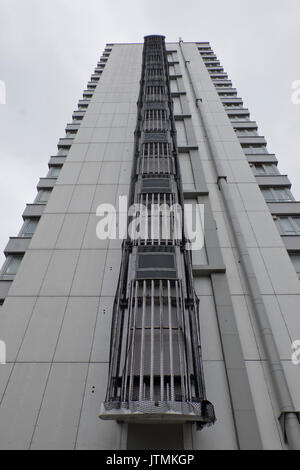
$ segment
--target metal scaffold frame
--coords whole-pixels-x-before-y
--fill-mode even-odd
[[[200,428],[215,422],[214,407],[206,398],[201,352],[199,300],[194,292],[191,254],[186,248],[186,241],[183,226],[179,235],[173,228],[168,236],[164,236],[162,222],[158,217],[156,233],[146,230],[147,235],[134,240],[129,238],[124,242],[120,276],[114,306],[111,337],[110,363],[107,394],[100,413],[101,418],[129,422],[197,422]],[[183,195],[178,154],[165,41],[163,36],[149,36],[145,39],[137,124],[135,135],[136,142],[129,204],[141,204],[150,211],[145,217],[145,225],[150,224],[153,213],[150,209],[155,205],[172,206],[177,203],[183,209]],[[170,212],[171,226],[175,226],[174,214]]]

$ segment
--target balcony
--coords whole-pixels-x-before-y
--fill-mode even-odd
[[[296,201],[289,201],[287,202],[268,202],[267,204],[270,210],[270,212],[274,215],[285,215],[290,216],[294,215],[299,216],[300,212],[300,202]]]
[[[205,64],[208,68],[211,67],[219,67],[220,65],[220,61],[216,59],[205,59],[202,57]]]
[[[93,97],[94,91],[90,90],[85,90],[83,93],[83,98],[86,99],[91,99]]]
[[[237,94],[237,89],[232,87],[222,87],[220,88],[216,87],[217,91],[220,96],[222,96],[222,94]]]
[[[219,73],[224,73],[224,70],[222,66],[213,66],[210,68],[209,66],[207,69],[210,74]]]
[[[17,237],[10,237],[9,241],[5,248],[4,252],[5,256],[7,256],[13,254],[24,254],[27,250],[31,241],[31,238]]]
[[[267,145],[267,143],[264,137],[262,136],[253,136],[249,135],[245,136],[237,135],[238,138],[241,144],[255,145],[259,145],[259,144],[263,145]]]
[[[42,189],[46,189],[53,188],[55,185],[57,180],[58,179],[53,177],[51,178],[40,178],[37,188],[38,190]]]
[[[256,155],[246,155],[249,163],[278,163],[278,161],[275,155],[273,154],[258,154]]]
[[[70,147],[72,145],[74,138],[77,135],[75,134],[74,133],[74,137],[68,137],[60,138],[58,143],[58,147]]]
[[[238,104],[243,105],[243,102],[241,98],[232,96],[234,97],[223,97],[225,98],[220,97],[221,100],[223,104]]]
[[[84,118],[85,114],[85,111],[79,110],[77,110],[73,112],[72,118]]]
[[[231,120],[232,126],[233,126],[235,130],[244,129],[250,129],[257,130],[257,123],[254,121],[237,121]],[[240,135],[239,137],[241,137]]]
[[[257,182],[260,187],[271,187],[269,186],[275,187],[277,186],[282,187],[286,187],[291,188],[291,183],[288,177],[284,175],[267,175],[263,176],[262,175],[258,176],[255,176]]]
[[[215,82],[221,81],[228,80],[228,75],[224,72],[219,72],[215,73],[211,73],[210,76],[211,74],[211,78],[214,82],[217,81]]]
[[[246,108],[241,109],[237,108],[226,108],[226,111],[229,117],[232,115],[248,115],[249,117],[250,113],[249,110]]]
[[[22,218],[40,217],[43,213],[45,209],[45,203],[41,203],[37,204],[27,204],[25,210],[22,215],[24,217]]]
[[[300,235],[283,235],[281,237],[287,250],[291,252],[300,252]]]
[[[65,163],[66,159],[66,157],[58,156],[52,156],[49,161],[48,164],[50,166],[61,166]]]
[[[90,105],[90,100],[84,99],[80,100],[79,99],[78,105],[79,105],[83,106],[88,107],[89,103]]]
[[[213,80],[213,82],[215,86],[217,91],[224,91],[224,92],[233,88],[232,83],[228,81],[222,80]]]
[[[76,124],[72,123],[68,124],[66,128],[66,132],[70,132],[75,131],[77,132],[80,126],[81,122],[80,120],[77,125],[77,122]]]

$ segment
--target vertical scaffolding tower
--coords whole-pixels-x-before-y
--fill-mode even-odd
[[[144,421],[183,422],[197,422],[200,428],[215,421],[214,407],[206,398],[201,353],[199,314],[199,300],[194,291],[192,271],[192,260],[183,226],[183,197],[170,86],[164,36],[149,36],[145,38],[137,124],[135,135],[135,149],[129,205],[134,211],[129,213],[128,223],[132,225],[133,217],[139,215],[140,225],[139,236],[128,236],[123,245],[123,254],[112,322],[109,377],[106,399],[101,407],[100,418],[130,422]]]

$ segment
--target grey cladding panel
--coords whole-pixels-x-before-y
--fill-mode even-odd
[[[10,287],[12,283],[12,281],[10,281],[0,280],[0,299],[4,299],[8,294]]]
[[[106,391],[107,373],[108,364],[91,364],[89,370],[80,422],[79,427],[76,449],[81,450],[116,450],[120,449],[121,433],[122,425],[112,421],[104,421],[99,418],[99,401],[104,400]]]
[[[72,450],[75,446],[77,430],[84,391],[88,365],[86,364],[54,364],[51,369],[49,378],[33,439],[31,449],[38,450]]]
[[[50,366],[49,364],[16,364],[14,368],[0,408],[0,449],[7,450],[29,450],[30,444],[43,395]]]

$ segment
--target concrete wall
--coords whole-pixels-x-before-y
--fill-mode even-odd
[[[7,345],[7,366],[0,366],[0,449],[119,449],[127,447],[127,426],[112,422],[101,421],[98,417],[99,407],[105,396],[109,355],[110,323],[120,264],[121,246],[119,241],[100,241],[96,236],[97,208],[100,203],[116,204],[119,196],[128,194],[133,153],[133,144],[143,45],[114,45],[111,54],[43,215],[0,314],[0,337]],[[224,288],[228,291],[232,308],[232,320],[238,335],[231,344],[241,344],[240,357],[247,380],[240,384],[254,404],[251,414],[256,416],[259,437],[264,449],[281,449],[285,447],[277,418],[278,414],[262,348],[230,224],[218,186],[203,127],[198,114],[178,44],[168,44],[167,49],[178,51],[169,55],[169,60],[174,62],[171,73],[179,76],[171,81],[176,115],[184,115],[176,123],[184,190],[201,194],[200,179],[204,181],[206,188],[198,201],[205,203],[212,216],[216,242],[202,253],[194,253],[194,265],[208,264],[211,256],[226,267],[226,274],[220,274]],[[300,338],[299,304],[300,298],[300,284],[283,243],[231,124],[195,44],[184,44],[185,53],[190,61],[201,95],[207,106],[211,129],[227,172],[227,176],[266,306],[296,408],[300,409],[300,371],[291,362],[291,341]],[[183,425],[181,441],[185,449],[238,449],[244,441],[248,423],[246,411],[232,391],[238,386],[228,372],[218,308],[217,280],[208,275],[195,278],[196,290],[201,302],[200,310],[204,368],[208,399],[215,405],[217,421],[213,427],[197,432],[192,425]],[[138,431],[140,448],[149,446],[149,429],[143,425]],[[136,429],[129,428],[128,446],[132,449]],[[244,416],[244,423],[237,423],[237,416]]]
[[[128,194],[133,149],[136,109],[141,71],[142,45],[114,47],[112,52],[46,208],[1,312],[0,321],[0,336],[7,344],[8,364],[0,367],[0,448],[5,449],[119,449],[121,445],[122,425],[101,421],[98,417],[101,401],[105,398],[109,352],[110,322],[119,271],[121,251],[119,242],[102,242],[96,237],[97,207],[103,202],[115,204],[119,196]]]

